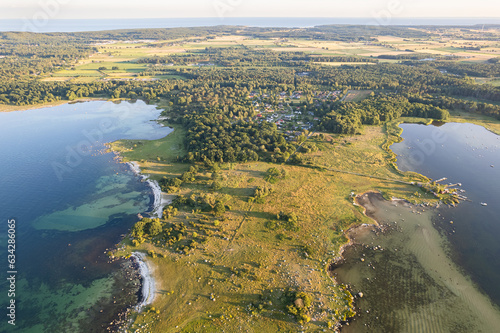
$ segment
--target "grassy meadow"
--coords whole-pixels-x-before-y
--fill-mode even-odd
[[[136,332],[201,332],[240,331],[269,332],[302,330],[311,332],[326,329],[351,315],[350,294],[327,274],[328,265],[338,256],[341,246],[347,242],[343,232],[356,223],[374,223],[364,215],[360,207],[353,205],[353,195],[372,190],[380,191],[387,197],[406,198],[416,202],[432,201],[433,197],[413,186],[399,182],[420,179],[394,170],[389,161],[391,156],[382,148],[388,137],[383,127],[370,125],[360,136],[314,135],[309,140],[319,148],[317,152],[306,154],[306,166],[278,165],[261,162],[223,164],[217,174],[220,184],[218,189],[212,189],[213,172],[201,166],[194,181],[184,183],[175,194],[187,197],[204,194],[214,199],[223,200],[227,211],[221,216],[194,209],[180,209],[176,216],[162,221],[166,225],[186,225],[185,237],[174,246],[169,246],[160,238],[134,246],[129,238],[125,240],[116,255],[126,255],[134,251],[149,252],[158,284],[158,294],[152,308],[134,316],[134,323],[129,330]],[[181,144],[183,129],[176,126],[174,132],[163,139],[148,142],[138,141],[119,141],[112,144],[112,149],[120,151],[123,159],[139,161],[144,172],[155,179],[178,177],[188,169],[188,165],[176,161],[177,156],[184,152]],[[296,318],[286,310],[290,302],[288,290],[301,290],[312,296],[313,304],[309,313],[311,321],[298,324]],[[286,214],[294,213],[298,218],[294,228],[287,228],[275,217],[282,212]],[[271,188],[272,192],[260,203],[250,200],[258,186]],[[268,170],[274,166],[287,175],[281,179],[269,181]],[[190,244],[194,239],[197,245],[186,253],[180,253],[178,245]],[[323,167],[358,172],[367,176],[330,171]]]

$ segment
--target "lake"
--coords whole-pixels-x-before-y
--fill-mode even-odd
[[[153,191],[125,164],[119,163],[114,154],[106,152],[105,143],[121,139],[158,139],[170,133],[171,129],[154,122],[162,111],[141,101],[116,103],[100,101],[92,101],[24,111],[0,113],[0,155],[2,159],[0,166],[0,217],[3,222],[0,252],[3,258],[7,258],[7,220],[14,218],[16,222],[16,326],[14,331],[25,332],[99,331],[128,306],[137,302],[137,280],[130,281],[130,273],[122,267],[127,263],[121,261],[108,262],[107,249],[113,247],[138,219],[137,214],[153,209]],[[9,287],[4,276],[1,284],[3,304],[7,304],[6,291]],[[0,325],[0,331],[6,331],[6,319]],[[5,260],[2,275],[6,274],[7,259]]]
[[[363,297],[358,299],[359,314],[351,324],[343,328],[343,332],[385,331],[392,332],[492,332],[497,330],[500,324],[500,263],[498,259],[500,252],[500,208],[497,204],[500,199],[500,176],[498,167],[500,163],[500,137],[480,126],[469,124],[447,123],[440,126],[428,126],[417,124],[402,124],[404,141],[390,146],[398,156],[398,167],[404,171],[415,171],[436,180],[446,177],[443,183],[461,184],[459,188],[469,201],[462,202],[456,207],[442,206],[438,209],[425,206],[414,206],[401,201],[385,201],[375,195],[369,195],[360,199],[370,208],[369,215],[386,226],[380,230],[373,230],[367,227],[352,231],[356,244],[345,251],[345,263],[335,271],[339,281],[350,283],[354,292],[362,291]]]

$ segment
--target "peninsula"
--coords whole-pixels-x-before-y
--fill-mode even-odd
[[[147,297],[128,316],[121,329],[132,332],[257,332],[338,330],[360,313],[355,302],[364,295],[335,279],[331,265],[340,261],[353,227],[375,223],[356,202],[365,193],[375,191],[388,200],[395,198],[426,207],[459,204],[463,199],[455,185],[448,185],[416,173],[399,171],[391,145],[401,141],[401,123],[472,122],[500,134],[499,44],[500,26],[418,26],[370,27],[336,25],[302,29],[231,27],[125,30],[101,32],[40,34],[22,33],[0,33],[4,47],[0,52],[0,110],[5,111],[46,103],[61,103],[86,99],[143,100],[163,110],[157,122],[174,130],[159,140],[119,140],[108,145],[125,162],[129,162],[157,188],[157,205],[147,217],[141,217],[120,244],[111,252],[113,256],[147,261],[153,278],[143,276]]]

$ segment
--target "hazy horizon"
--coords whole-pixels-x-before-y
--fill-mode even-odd
[[[142,0],[139,4],[134,0],[62,0],[4,0],[0,6],[0,19],[43,19],[46,15],[50,19],[107,19],[112,18],[127,19],[188,18],[261,17],[285,17],[322,18],[326,17],[345,18],[379,18],[383,19],[400,18],[500,18],[500,6],[496,0],[478,0],[473,3],[463,0],[445,0],[437,2],[432,0],[353,0],[349,2],[330,0],[277,0],[273,1],[265,0],[254,0],[250,1],[238,0],[185,0],[181,2],[169,0]],[[498,15],[492,17],[492,12]]]
[[[500,18],[397,18],[385,19],[369,17],[365,18],[332,18],[280,17],[276,18],[260,17],[245,17],[201,18],[179,18],[125,19],[116,18],[106,19],[48,19],[44,20],[36,19],[0,19],[0,32],[13,31],[27,31],[43,33],[58,32],[75,32],[132,29],[163,28],[182,28],[225,25],[232,26],[267,27],[307,28],[324,25],[346,25],[389,26],[393,25],[410,26],[424,26],[428,25],[447,26],[500,25]]]

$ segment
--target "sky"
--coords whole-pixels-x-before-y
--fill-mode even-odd
[[[491,18],[500,17],[500,1],[495,0],[336,0],[0,0],[0,19],[21,19],[46,18],[55,19],[152,18],[216,17],[325,17],[354,18],[358,17],[382,19],[387,18],[422,17],[484,17]]]

